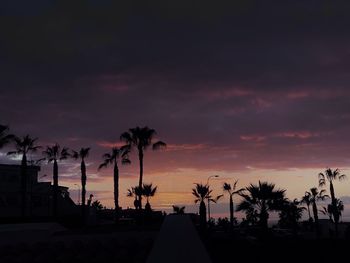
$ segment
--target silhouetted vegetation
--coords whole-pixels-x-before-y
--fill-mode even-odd
[[[39,138],[32,138],[28,135],[25,136],[21,138],[16,136],[13,138],[15,146],[14,144],[16,150],[8,152],[8,155],[22,155],[21,166],[21,213],[23,219],[27,216],[27,186],[28,182],[27,173],[27,161],[28,163],[27,156],[28,154],[36,151],[41,148],[41,146],[37,146],[36,143],[38,139]]]
[[[146,201],[145,210],[149,212],[153,210],[151,208],[150,201],[149,203],[150,198],[154,196],[157,190],[157,186],[153,187],[153,185],[151,184],[143,184],[142,190],[142,194],[145,198],[146,196]]]
[[[86,198],[86,183],[87,179],[86,170],[85,160],[89,155],[90,148],[81,148],[79,152],[75,151],[72,152],[72,157],[75,159],[80,159],[81,161],[81,180],[82,190],[81,194],[82,200],[82,218],[83,222],[85,221],[86,213],[86,202],[85,204]]]
[[[64,147],[62,149],[60,145],[56,143],[55,145],[51,146],[47,146],[46,150],[41,153],[44,155],[44,159],[49,163],[53,162],[53,214],[54,218],[57,218],[58,214],[58,203],[57,205],[58,199],[58,163],[56,162],[67,159],[70,156],[68,148]]]
[[[116,147],[112,147],[112,151],[113,152],[104,154],[103,156],[104,162],[99,165],[99,169],[104,168],[105,168],[110,165],[113,165],[113,172],[114,192],[114,201],[115,217],[117,221],[119,218],[119,173],[118,162],[119,158],[121,159],[121,163],[124,164],[130,164],[129,156],[130,148],[129,146],[124,146],[120,148]]]
[[[229,202],[230,220],[230,227],[233,228],[234,224],[234,209],[233,196],[236,195],[242,194],[245,189],[243,188],[236,190],[238,181],[237,179],[232,186],[228,183],[225,182],[223,185],[223,190],[229,194]]]
[[[166,146],[165,142],[159,141],[152,143],[153,139],[157,132],[153,129],[151,129],[146,126],[142,128],[138,127],[129,129],[129,131],[124,133],[120,136],[121,140],[128,144],[131,147],[135,147],[138,152],[139,164],[140,168],[139,183],[139,187],[141,190],[143,183],[143,165],[144,153],[151,145],[153,150],[157,150]],[[142,196],[140,192],[138,196],[138,201],[139,209],[142,209]]]
[[[181,215],[185,214],[185,206],[180,207],[178,206],[173,205],[172,208],[173,206],[173,213],[178,214],[176,215]]]

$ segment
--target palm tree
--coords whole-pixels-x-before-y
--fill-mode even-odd
[[[324,214],[329,216],[331,222],[335,223],[334,216],[335,213],[339,214],[339,215],[341,219],[342,213],[344,210],[344,206],[343,202],[339,199],[336,199],[336,211],[334,211],[334,208],[332,204],[330,204],[326,207],[324,207],[322,208],[324,209],[319,211]]]
[[[131,189],[127,189],[128,193],[127,191],[127,197],[134,197],[134,205],[135,209],[139,208],[138,196],[141,195],[142,195],[142,188],[139,188],[139,186],[134,186],[136,187],[131,187]]]
[[[247,194],[241,192],[240,196],[244,198],[239,204],[236,211],[245,211],[247,215],[253,214],[257,214],[259,219],[260,226],[266,229],[268,228],[268,220],[270,211],[280,211],[282,208],[285,201],[285,190],[281,189],[275,189],[275,184],[264,182],[259,182],[259,184],[257,185],[250,184],[250,186],[246,187]]]
[[[154,196],[157,190],[157,186],[153,187],[152,184],[143,184],[142,193],[143,196],[145,196],[147,201],[145,206],[145,210],[147,211],[151,211],[151,206],[149,202],[149,199]]]
[[[232,186],[228,183],[224,182],[223,186],[223,190],[227,192],[229,195],[229,200],[230,218],[230,228],[232,229],[234,225],[234,209],[233,196],[241,194],[244,190],[243,188],[236,190],[236,189],[238,181],[237,179]]]
[[[90,148],[81,148],[79,152],[77,151],[72,151],[72,157],[75,159],[80,159],[81,161],[81,178],[82,190],[81,194],[82,198],[82,214],[83,222],[85,219],[86,211],[85,207],[86,193],[86,180],[87,182],[86,169],[85,160],[89,155]]]
[[[173,205],[172,208],[173,206],[173,212],[178,215],[183,215],[185,212],[185,206],[180,207],[178,206]]]
[[[130,151],[130,149],[128,146],[124,146],[119,148],[115,147],[112,148],[112,152],[104,154],[103,156],[104,162],[99,165],[98,169],[106,168],[107,166],[112,165],[114,166],[113,170],[114,190],[114,197],[115,215],[117,221],[119,218],[119,174],[118,161],[120,157],[121,159],[121,163],[124,164],[130,164],[129,156],[128,155]]]
[[[155,150],[166,147],[165,143],[161,141],[158,141],[152,144],[152,141],[157,132],[153,129],[151,129],[146,126],[142,128],[138,127],[134,128],[130,128],[128,132],[124,132],[120,137],[121,140],[125,142],[131,147],[137,148],[139,161],[140,170],[139,181],[139,188],[142,189],[143,179],[143,164],[144,152],[148,147],[152,145],[152,149]],[[142,209],[142,198],[139,194],[139,209]]]
[[[311,214],[310,211],[311,200],[311,196],[309,192],[306,192],[302,198],[300,202],[302,204],[306,204],[309,218],[309,222],[313,221],[312,220]]]
[[[333,183],[333,182],[337,180],[342,181],[340,180],[346,179],[346,175],[341,173],[339,169],[332,170],[331,168],[327,168],[324,173],[319,173],[319,184],[320,188],[325,186],[327,181],[328,181],[330,185],[331,203],[331,205],[334,207],[330,210],[334,213],[333,215],[335,226],[335,231],[336,237],[338,234],[338,225],[340,217],[339,210],[338,212],[337,205],[337,200],[335,194]]]
[[[27,174],[27,154],[36,152],[42,146],[37,146],[36,143],[38,139],[39,138],[32,138],[28,135],[21,137],[14,137],[15,146],[16,150],[8,152],[8,155],[22,155],[21,166],[21,214],[23,218],[25,218],[27,213],[27,185],[28,181]]]
[[[50,147],[48,145],[45,151],[43,151],[44,159],[46,159],[48,163],[54,162],[53,163],[53,216],[56,218],[58,214],[58,163],[56,162],[67,159],[70,155],[68,151],[68,148],[64,147],[62,149],[60,145],[56,143],[56,144]]]
[[[287,227],[291,228],[295,231],[297,230],[298,226],[298,222],[301,218],[304,210],[307,208],[303,207],[299,207],[300,203],[297,199],[292,200],[294,201],[285,200],[285,204],[282,207],[282,209],[278,216],[280,217],[279,224],[283,227]]]
[[[211,194],[212,190],[209,190],[209,186],[207,185],[200,184],[196,183],[196,187],[192,189],[192,193],[195,197],[195,203],[200,203],[199,211],[200,217],[200,225],[202,229],[205,228],[206,224],[206,209],[205,200],[207,200],[207,199],[211,201],[216,202],[215,200],[211,198]]]
[[[309,195],[311,204],[312,204],[314,220],[316,227],[316,231],[318,235],[319,233],[319,226],[318,215],[317,202],[318,200],[322,200],[322,201],[329,197],[329,196],[325,194],[327,192],[324,189],[320,191],[315,187],[314,187],[310,189],[310,192],[306,191],[305,195]]]
[[[9,143],[14,139],[14,135],[10,134],[9,135],[9,130],[8,126],[5,126],[0,124],[0,149],[2,148]]]

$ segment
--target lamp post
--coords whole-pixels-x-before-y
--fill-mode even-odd
[[[207,199],[208,209],[208,221],[210,221],[210,201],[209,194]],[[208,191],[209,193],[210,185],[209,187],[209,182],[210,178],[214,178],[213,177],[217,178],[220,176],[218,175],[213,175],[209,176],[207,180]]]
[[[78,205],[80,205],[80,186],[77,184],[73,184],[77,186],[78,186]]]

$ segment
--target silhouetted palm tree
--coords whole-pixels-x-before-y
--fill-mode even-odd
[[[14,135],[10,134],[9,135],[9,130],[8,126],[5,126],[0,124],[0,149],[4,147],[4,146],[8,144],[14,139]]]
[[[114,191],[114,195],[115,215],[117,221],[119,218],[119,177],[118,160],[121,159],[121,163],[124,164],[130,164],[129,156],[128,155],[131,149],[127,146],[120,147],[122,148],[113,147],[111,153],[107,153],[103,155],[104,162],[100,164],[98,169],[105,168],[110,165],[113,165],[113,169]]]
[[[138,197],[140,195],[142,195],[142,188],[139,188],[139,186],[134,186],[136,187],[131,187],[131,189],[127,189],[128,193],[127,191],[127,197],[134,197],[134,205],[135,209],[139,208],[139,204]]]
[[[285,200],[285,190],[275,189],[275,184],[264,182],[259,181],[258,185],[249,184],[251,185],[245,188],[248,194],[239,194],[244,198],[238,206],[236,211],[244,211],[250,214],[258,214],[260,226],[267,229],[268,225],[269,211],[279,211],[281,210]]]
[[[27,206],[27,186],[28,182],[27,173],[27,154],[34,152],[36,152],[42,146],[37,146],[36,143],[38,139],[39,138],[32,138],[28,135],[25,136],[21,138],[17,137],[14,137],[15,146],[16,150],[8,152],[8,155],[22,155],[21,166],[21,214],[24,219],[26,216],[27,210],[26,212]]]
[[[282,227],[286,227],[291,228],[295,231],[297,230],[298,226],[298,222],[301,218],[304,210],[307,208],[303,207],[299,207],[300,202],[296,199],[292,200],[294,201],[285,200],[284,204],[283,204],[281,212],[280,211],[279,216],[280,218],[279,223]]]
[[[148,147],[152,145],[153,151],[167,146],[163,141],[158,141],[152,144],[153,137],[156,135],[156,131],[153,129],[151,129],[146,126],[142,128],[138,127],[129,129],[129,131],[123,133],[120,137],[121,140],[125,142],[131,147],[137,148],[140,168],[139,184],[139,188],[142,188],[143,178],[143,164],[144,152]],[[142,209],[142,198],[139,194],[139,208]]]
[[[309,223],[312,219],[310,211],[311,200],[310,197],[311,199],[310,193],[306,192],[302,198],[300,202],[302,204],[306,204],[309,218]]]
[[[230,226],[232,230],[234,223],[234,209],[233,196],[241,194],[244,190],[244,188],[237,190],[236,189],[238,181],[237,179],[232,186],[228,183],[224,182],[223,186],[223,190],[226,191],[229,195],[229,200],[230,218]]]
[[[316,187],[314,187],[310,189],[310,192],[306,192],[305,195],[309,195],[310,197],[310,201],[312,205],[313,211],[314,220],[316,227],[317,234],[319,234],[319,225],[318,216],[317,201],[320,200],[325,200],[323,199],[330,197],[324,193],[326,193],[326,190],[321,190],[320,193]]]
[[[206,224],[206,209],[205,200],[210,199],[210,201],[217,202],[211,198],[210,193],[211,195],[212,190],[209,190],[209,186],[207,185],[200,184],[196,183],[196,187],[192,189],[192,193],[195,197],[195,203],[201,202],[200,203],[199,212],[200,218],[200,222],[201,228],[205,228]]]
[[[58,199],[58,163],[56,162],[67,159],[70,155],[68,151],[68,148],[64,147],[62,149],[60,145],[56,143],[56,144],[50,147],[48,145],[45,151],[43,151],[44,159],[46,159],[48,163],[54,162],[53,163],[53,216],[56,218],[58,214],[58,203],[57,205]]]
[[[81,161],[81,178],[82,190],[81,194],[82,198],[82,215],[83,221],[85,220],[86,212],[85,204],[86,196],[86,180],[87,182],[86,169],[85,160],[89,155],[90,148],[81,148],[79,152],[75,151],[72,151],[72,157],[75,159],[80,159]]]
[[[175,214],[182,215],[185,213],[185,206],[181,207],[173,205],[172,208],[173,206],[173,211]]]
[[[323,209],[319,211],[325,215],[328,215],[331,222],[335,223],[334,216],[335,213],[339,214],[339,215],[341,219],[342,213],[344,210],[344,206],[343,202],[339,199],[336,199],[336,211],[334,211],[334,208],[332,204],[330,204],[326,207],[323,207]]]
[[[327,181],[329,182],[330,188],[331,199],[333,208],[330,210],[334,213],[333,216],[334,221],[335,225],[335,231],[336,237],[338,234],[338,225],[340,217],[340,214],[338,213],[337,204],[333,182],[337,180],[341,181],[342,180],[346,178],[346,174],[341,174],[339,169],[335,169],[334,172],[332,169],[328,168],[329,169],[326,169],[324,173],[319,173],[319,186],[321,187],[325,186]]]
[[[153,187],[152,184],[143,184],[142,193],[142,195],[146,197],[146,201],[145,210],[150,211],[151,211],[151,206],[149,202],[149,199],[154,196],[157,190],[157,186]]]

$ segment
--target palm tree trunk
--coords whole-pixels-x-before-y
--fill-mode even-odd
[[[229,202],[230,210],[230,227],[232,231],[233,228],[234,212],[233,200],[232,195],[230,195],[230,204]]]
[[[26,217],[27,203],[27,177],[26,173],[27,169],[27,160],[25,152],[22,157],[21,166],[21,213],[22,219],[25,219]]]
[[[82,214],[83,222],[85,222],[86,211],[85,210],[86,192],[86,168],[84,160],[82,160],[81,165],[81,174],[82,192]]]
[[[307,207],[309,218],[309,222],[311,219],[310,206],[311,205],[307,205]]]
[[[313,208],[313,212],[315,224],[316,232],[317,236],[319,236],[319,226],[318,217],[318,213],[317,208],[316,201],[313,201],[312,204]]]
[[[203,199],[200,203],[200,207],[199,211],[200,217],[200,227],[202,230],[206,228],[206,207],[204,202]]]
[[[140,169],[139,184],[139,188],[142,189],[143,177],[143,158],[144,156],[142,148],[139,148],[139,159]],[[139,197],[139,208],[141,211],[142,207],[142,195],[140,192]]]
[[[58,211],[58,165],[56,160],[54,160],[53,169],[53,214],[54,218],[57,218],[58,213],[57,209]]]
[[[330,181],[330,189],[332,205],[332,212],[334,220],[335,228],[335,235],[337,238],[338,234],[338,228],[339,218],[339,214],[337,206],[337,201],[335,197],[335,193],[334,188],[332,181]]]
[[[115,158],[114,163],[114,196],[115,214],[115,218],[117,222],[119,219],[119,172],[117,162]]]

